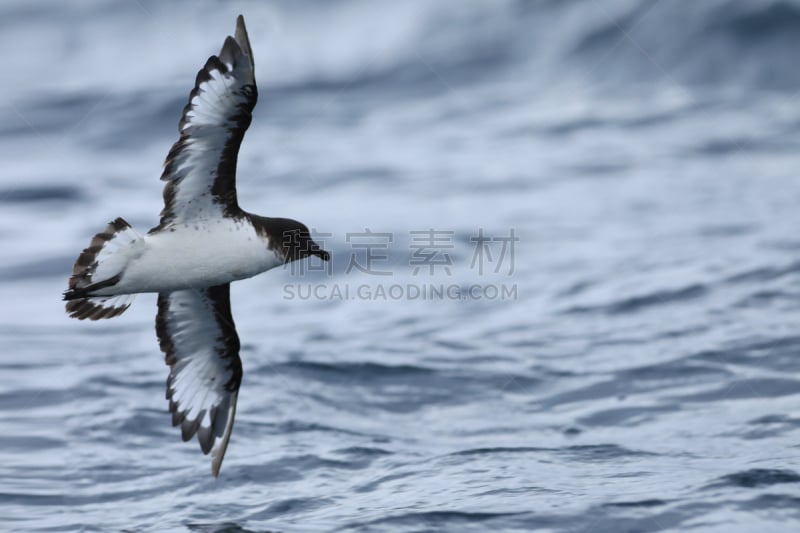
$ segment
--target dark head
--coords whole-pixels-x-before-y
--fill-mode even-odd
[[[311,237],[308,228],[303,224],[292,219],[276,218],[269,218],[265,228],[270,238],[271,246],[283,255],[285,263],[311,256],[317,256],[327,262],[330,258],[330,254],[319,246]]]

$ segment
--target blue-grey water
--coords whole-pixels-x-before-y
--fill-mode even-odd
[[[457,532],[512,531],[791,531],[800,525],[800,374],[800,2],[787,0],[363,1],[200,2],[7,0],[0,5],[0,46],[4,55],[0,91],[0,531]],[[333,254],[332,269],[279,269],[232,285],[233,312],[242,342],[244,373],[234,434],[219,479],[212,479],[209,459],[171,427],[163,390],[167,373],[154,333],[155,296],[141,294],[126,315],[91,324],[68,319],[60,299],[76,255],[109,220],[121,215],[142,232],[156,224],[161,206],[160,171],[197,70],[232,31],[237,13],[246,15],[261,95],[239,159],[239,203],[256,214],[296,217],[317,230]]]

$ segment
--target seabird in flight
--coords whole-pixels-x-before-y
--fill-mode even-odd
[[[179,124],[180,137],[168,153],[161,178],[165,183],[160,223],[143,236],[121,218],[114,219],[77,258],[64,297],[67,312],[73,318],[95,320],[116,317],[127,309],[136,293],[158,292],[156,332],[169,369],[166,393],[174,427],[180,425],[184,442],[196,435],[204,454],[212,453],[212,474],[217,477],[231,435],[242,372],[239,341],[231,312],[229,291],[230,283],[312,255],[328,261],[330,256],[311,237],[307,226],[292,219],[263,217],[243,211],[238,205],[235,178],[238,152],[257,100],[253,57],[242,15],[238,17],[234,37],[227,37],[218,56],[211,56],[200,70]]]

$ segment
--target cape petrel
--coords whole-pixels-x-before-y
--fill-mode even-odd
[[[211,56],[198,74],[179,124],[180,137],[168,154],[161,179],[166,182],[163,192],[164,205],[158,225],[142,236],[120,217],[93,238],[76,260],[64,297],[67,312],[73,318],[96,320],[118,316],[127,309],[136,293],[158,292],[155,330],[170,371],[166,385],[173,426],[180,426],[184,442],[196,435],[204,455],[212,451],[212,474],[217,477],[231,435],[242,374],[240,346],[231,311],[229,293],[230,282],[247,278],[288,262],[316,255],[327,262],[329,255],[311,237],[306,226],[292,219],[260,217],[244,211],[238,206],[235,179],[238,152],[257,100],[253,56],[242,15],[238,17],[234,36],[227,37],[218,56]]]

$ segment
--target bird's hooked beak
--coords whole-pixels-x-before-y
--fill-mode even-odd
[[[330,253],[322,249],[315,241],[309,240],[308,251],[308,256],[316,256],[320,257],[324,261],[330,261]]]

